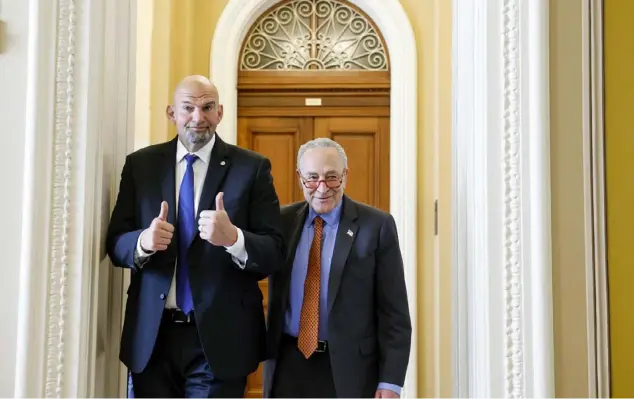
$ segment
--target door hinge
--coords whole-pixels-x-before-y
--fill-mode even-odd
[[[438,200],[436,199],[434,203],[434,235],[438,236]]]

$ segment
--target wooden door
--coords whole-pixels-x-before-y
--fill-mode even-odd
[[[272,173],[277,194],[282,205],[290,204],[301,199],[302,195],[296,173],[296,156],[297,150],[302,143],[309,140],[313,137],[313,119],[309,117],[295,117],[291,118],[279,117],[238,118],[238,145],[255,151],[269,158],[272,164]],[[250,398],[262,398],[262,364],[257,371],[248,377],[247,382],[245,397]],[[259,284],[264,297],[263,306],[266,315],[268,303],[268,279],[263,279]]]
[[[355,200],[389,211],[389,153],[390,149],[389,140],[389,117],[316,117],[314,127],[315,137],[329,137],[342,145],[347,155],[349,173],[345,193]]]
[[[354,199],[385,210],[389,212],[389,163],[390,151],[389,128],[389,117],[241,117],[238,121],[238,145],[265,155],[271,160],[274,183],[281,205],[286,205],[303,199],[296,172],[297,154],[300,145],[314,138],[327,137],[337,141],[343,146],[348,158],[349,177],[345,193]]]
[[[297,151],[302,144],[316,137],[328,137],[339,142],[343,146],[348,158],[349,177],[345,192],[354,199],[389,211],[389,117],[383,116],[346,117],[300,116],[296,117],[238,117],[238,145],[260,153],[271,160],[273,177],[276,191],[282,206],[304,199],[296,173]],[[245,397],[254,398],[262,398],[262,371],[260,366],[257,371],[248,377]],[[268,283],[266,279],[259,282],[264,298],[264,312],[268,305]]]
[[[256,117],[244,118],[238,118],[238,145],[262,154],[270,159],[272,166],[272,173],[277,194],[282,205],[290,204],[301,199],[302,195],[296,173],[296,156],[299,145],[313,138],[313,117]]]

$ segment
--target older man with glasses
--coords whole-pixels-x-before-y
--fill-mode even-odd
[[[287,250],[285,266],[269,278],[268,358],[264,365],[264,397],[399,397],[405,377],[410,351],[411,327],[402,260],[395,223],[391,215],[373,207],[352,200],[344,194],[348,173],[346,153],[339,143],[326,138],[319,138],[302,145],[297,156],[298,176],[306,200],[282,208],[283,229]]]

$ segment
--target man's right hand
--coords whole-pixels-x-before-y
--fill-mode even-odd
[[[162,251],[166,250],[172,239],[174,231],[174,226],[167,222],[168,206],[168,202],[164,201],[161,204],[161,208],[159,216],[154,219],[153,220],[149,228],[142,232],[140,239],[141,248],[146,252]]]

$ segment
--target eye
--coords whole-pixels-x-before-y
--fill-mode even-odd
[[[184,110],[188,112],[192,112],[193,111],[193,107],[189,105],[185,105],[183,108]]]

